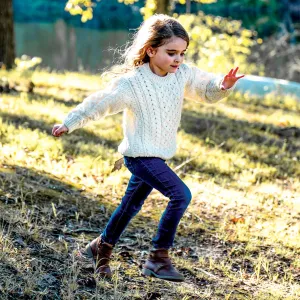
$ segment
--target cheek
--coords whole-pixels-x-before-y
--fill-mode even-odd
[[[174,60],[174,57],[167,55],[166,54],[164,60],[170,62]]]

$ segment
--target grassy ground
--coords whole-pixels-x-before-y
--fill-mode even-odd
[[[112,264],[114,275],[112,282],[96,279],[96,284],[79,285],[77,281],[93,274],[92,266],[75,260],[75,251],[100,233],[125,191],[130,173],[125,167],[111,174],[114,161],[122,156],[115,151],[122,138],[121,114],[106,118],[58,139],[51,136],[52,125],[62,120],[67,113],[87,95],[101,86],[98,77],[71,73],[57,74],[40,71],[22,73],[1,71],[2,85],[7,81],[16,89],[0,96],[0,299],[255,299],[300,299],[300,163],[300,104],[290,97],[271,97],[260,99],[237,93],[215,105],[204,105],[186,101],[178,134],[178,154],[167,162],[191,188],[193,199],[178,228],[175,246],[171,253],[174,263],[187,279],[184,283],[175,283],[141,277],[140,272],[161,214],[168,200],[155,191],[149,197],[140,213],[129,225],[115,249]],[[28,93],[31,79],[34,84],[33,93]]]

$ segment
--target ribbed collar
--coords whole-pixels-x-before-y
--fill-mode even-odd
[[[149,63],[144,63],[140,68],[142,72],[154,81],[158,83],[164,83],[169,81],[174,75],[174,73],[167,73],[167,75],[163,76],[164,77],[154,74],[156,73],[153,73],[150,67]]]

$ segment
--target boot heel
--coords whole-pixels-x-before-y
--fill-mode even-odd
[[[146,276],[152,276],[152,271],[148,270],[150,269],[143,268],[142,270],[142,274]]]

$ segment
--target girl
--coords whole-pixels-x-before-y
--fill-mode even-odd
[[[172,247],[177,227],[192,198],[191,192],[186,185],[166,163],[176,152],[176,134],[180,122],[183,100],[185,98],[212,103],[226,97],[233,89],[237,80],[245,76],[236,76],[238,68],[232,69],[223,79],[202,71],[196,67],[191,67],[183,63],[185,52],[189,44],[189,36],[180,23],[175,19],[166,15],[154,15],[143,23],[136,34],[132,43],[123,54],[122,76],[118,76],[108,88],[90,95],[79,105],[69,113],[62,124],[54,125],[52,132],[54,136],[58,137],[65,133],[70,133],[76,129],[85,126],[88,121],[95,120],[124,110],[123,121],[124,138],[117,150],[124,156],[124,163],[132,174],[125,194],[120,204],[112,214],[102,234],[88,244],[82,254],[93,259],[96,271],[100,276],[111,277],[109,262],[112,251],[120,236],[130,221],[140,210],[145,200],[154,187],[170,200],[160,220],[156,236],[152,240],[153,247],[146,262],[143,266],[142,274],[172,281],[183,281],[184,277],[172,264],[168,254],[168,249]]]

